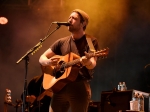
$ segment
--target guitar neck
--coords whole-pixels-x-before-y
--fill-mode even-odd
[[[73,60],[69,62],[65,63],[64,67],[67,68],[79,63],[80,63],[80,58]],[[86,55],[87,60],[88,59],[95,56],[95,54],[91,54],[87,57]]]
[[[98,51],[94,53],[86,53],[85,56],[88,60],[89,59],[92,57],[103,57],[107,55],[109,50],[109,48],[103,50],[99,51]],[[80,58],[78,58],[69,62],[64,63],[62,66],[62,68],[67,68],[79,63],[80,63]]]
[[[65,63],[64,67],[67,68],[79,63],[80,63],[80,58],[79,58],[77,59],[76,59],[72,61]]]

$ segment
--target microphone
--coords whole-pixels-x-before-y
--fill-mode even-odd
[[[70,23],[66,22],[53,22],[51,23],[56,24],[60,26],[61,25],[70,26]]]

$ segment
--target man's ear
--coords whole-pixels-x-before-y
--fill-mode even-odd
[[[86,21],[82,22],[83,27],[86,26],[86,22],[84,22]]]

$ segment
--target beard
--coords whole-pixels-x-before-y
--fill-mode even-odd
[[[79,26],[76,27],[72,25],[71,24],[68,28],[69,31],[73,33],[73,32],[77,32],[81,29],[80,28]]]

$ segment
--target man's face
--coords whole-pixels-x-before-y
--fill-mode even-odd
[[[80,20],[80,15],[79,17],[78,13],[74,12],[70,14],[72,15],[69,16],[69,18],[68,22],[71,24],[68,28],[69,31],[73,33],[73,32],[77,32],[81,30],[83,30],[83,26]]]

